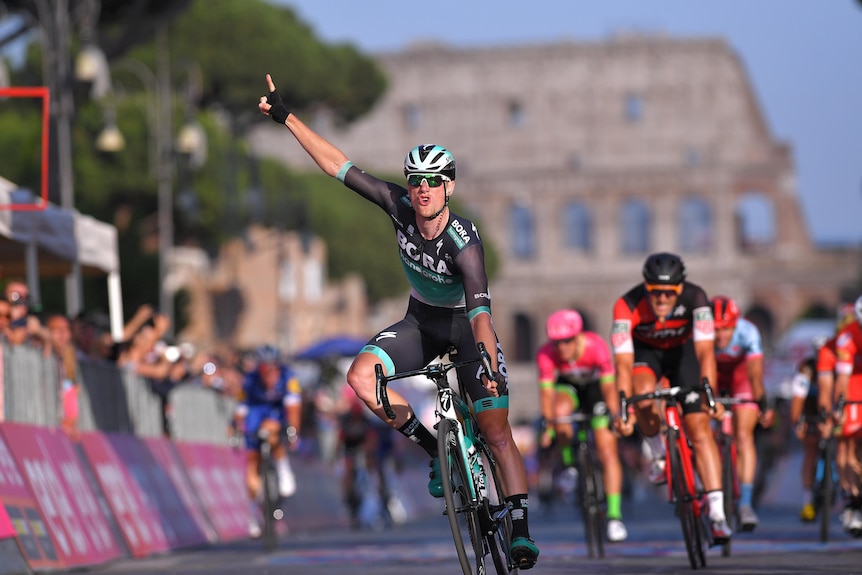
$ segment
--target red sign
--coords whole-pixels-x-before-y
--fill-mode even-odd
[[[209,542],[215,542],[218,538],[216,533],[205,514],[200,501],[196,495],[194,490],[173,443],[164,438],[143,438],[144,442],[157,463],[169,479],[173,488],[178,496],[181,509]]]
[[[134,557],[142,557],[166,551],[170,548],[169,543],[155,504],[147,495],[119,457],[104,434],[91,432],[81,434],[81,445],[130,551]]]
[[[97,498],[85,476],[84,469],[72,445],[64,433],[57,429],[7,422],[0,427],[17,465],[42,515],[47,532],[53,541],[56,554],[64,566],[71,567],[102,563],[119,556],[119,550],[113,537],[107,520],[100,509]],[[29,513],[26,518],[31,521],[33,514]]]
[[[244,476],[244,464],[240,454],[230,447],[199,443],[178,442],[176,446],[197,495],[219,537],[223,541],[247,537],[252,508],[247,495]]]

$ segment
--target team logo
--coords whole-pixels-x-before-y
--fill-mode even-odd
[[[613,348],[618,348],[624,345],[628,341],[630,337],[629,322],[625,321],[619,321],[614,323],[611,334],[611,340]]]

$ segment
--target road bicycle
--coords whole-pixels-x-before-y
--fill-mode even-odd
[[[592,420],[598,416],[581,412],[576,412],[564,417],[552,419],[551,423],[572,423],[574,427],[572,446],[575,454],[575,467],[577,471],[576,494],[575,502],[579,509],[584,525],[587,550],[590,558],[604,558],[604,529],[606,514],[605,504],[606,502],[603,479],[603,470],[597,454],[591,427]]]
[[[815,479],[815,486],[822,487],[824,504],[822,508],[824,512],[820,522],[820,541],[827,542],[829,534],[829,516],[836,499],[838,479],[836,456],[838,432],[837,428],[827,441],[821,438],[820,442],[821,452],[821,458],[818,463]],[[862,405],[862,400],[847,400],[842,393],[838,397],[832,416],[838,422],[843,416],[846,407]],[[855,530],[851,532],[854,537],[859,537],[859,533]],[[852,437],[859,437],[862,431],[857,431]],[[829,474],[824,470],[833,469],[833,474]],[[824,413],[821,421],[825,420],[826,414]]]
[[[421,369],[385,375],[380,364],[375,365],[377,385],[377,402],[391,420],[396,418],[386,392],[389,381],[424,375],[438,387],[435,412],[440,467],[443,483],[444,512],[448,519],[460,565],[464,575],[484,575],[487,571],[486,563],[489,555],[498,575],[505,575],[515,570],[510,553],[512,519],[504,496],[495,458],[481,434],[469,399],[463,385],[459,385],[457,390],[452,387],[447,374],[450,370],[481,362],[480,370],[493,379],[490,358],[483,344],[478,343],[480,358],[460,362],[452,359],[456,354],[450,349],[448,362],[434,362]]]
[[[682,414],[679,404],[681,396],[690,393],[692,389],[684,389],[680,385],[658,389],[649,393],[633,395],[627,398],[624,392],[620,392],[620,416],[623,422],[628,422],[628,404],[646,400],[664,400],[664,413],[666,456],[665,470],[668,488],[668,501],[675,506],[675,514],[680,520],[688,557],[692,569],[706,566],[706,549],[713,544],[708,523],[708,504],[703,486],[695,470],[694,453],[682,422]],[[693,390],[705,393],[710,410],[715,410],[715,400],[709,382],[704,378],[700,387]]]

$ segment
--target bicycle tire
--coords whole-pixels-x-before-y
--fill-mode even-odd
[[[438,451],[446,512],[460,565],[464,575],[485,574],[485,564],[484,541],[480,528],[478,510],[469,492],[469,487],[472,483],[472,474],[468,471],[462,452],[457,429],[458,422],[443,418],[438,424]]]
[[[485,475],[487,497],[484,501],[489,527],[485,535],[485,540],[498,575],[508,575],[511,571],[512,565],[510,549],[512,534],[512,520],[502,487],[502,482],[499,477],[495,461],[483,443],[479,449]]]
[[[263,526],[262,539],[265,550],[272,553],[278,546],[275,514],[279,509],[280,496],[278,490],[278,474],[273,461],[267,457],[262,457],[261,464],[261,472],[263,496],[262,506],[263,522]]]
[[[722,489],[724,501],[724,506],[725,516],[728,522],[734,526],[734,532],[736,529],[736,524],[733,519],[736,517],[735,508],[734,469],[733,463],[731,438],[725,437],[722,444]],[[731,540],[728,541],[722,545],[721,552],[722,556],[726,557],[731,555]]]
[[[681,439],[678,430],[672,428],[667,431],[668,444],[667,449],[667,459],[671,466],[671,474],[672,488],[675,505],[675,512],[680,522],[687,554],[691,568],[696,570],[699,566],[699,560],[697,546],[696,520],[693,505],[693,499],[686,481],[682,465],[681,454],[677,442]]]
[[[578,495],[577,499],[585,529],[585,537],[589,558],[604,557],[604,550],[601,529],[601,517],[594,468],[588,448],[580,444],[577,448],[578,482]]]
[[[819,535],[820,542],[829,542],[831,512],[832,508],[834,486],[833,465],[834,456],[833,449],[834,443],[827,439],[822,451],[823,465],[822,464],[823,473],[820,484]]]

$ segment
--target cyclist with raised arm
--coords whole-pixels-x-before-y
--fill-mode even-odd
[[[862,537],[862,464],[859,459],[858,451],[862,434],[862,404],[848,404],[837,416],[837,422],[840,426],[838,433],[838,446],[836,459],[841,485],[848,499],[842,518],[845,529],[855,537]],[[854,318],[838,333],[835,344],[835,376],[833,398],[842,397],[851,402],[862,400],[862,296],[858,296],[854,304],[853,309]],[[826,406],[825,400],[822,406]]]
[[[829,338],[825,335],[818,335],[812,341],[812,352],[801,361],[792,380],[791,387],[790,419],[794,424],[797,438],[803,443],[803,457],[801,465],[802,505],[799,516],[803,522],[813,522],[816,518],[816,510],[814,504],[814,484],[818,454],[819,434],[817,425],[813,424],[819,416],[817,363],[819,353]]]
[[[571,466],[574,457],[571,452],[574,431],[571,422],[560,422],[577,410],[597,416],[591,420],[598,454],[603,470],[603,478],[607,504],[607,537],[610,542],[624,541],[628,534],[622,519],[621,507],[622,469],[618,451],[617,437],[610,427],[607,402],[616,392],[613,366],[608,346],[604,339],[596,333],[583,330],[582,316],[574,309],[561,309],[550,315],[546,322],[547,342],[539,349],[536,360],[538,370],[541,412],[546,423],[541,441],[543,447],[547,447],[556,436],[562,447],[564,462]]]
[[[459,370],[459,380],[467,387],[481,431],[499,464],[513,526],[511,556],[516,568],[527,569],[534,567],[540,550],[529,535],[527,483],[524,461],[514,441],[508,418],[508,389],[504,357],[493,326],[483,246],[474,224],[449,210],[449,199],[455,188],[455,157],[446,149],[437,145],[420,145],[410,150],[403,163],[406,186],[374,177],[354,165],[343,152],[308,127],[286,108],[277,92],[270,75],[266,76],[269,94],[259,100],[260,111],[288,129],[321,170],[382,209],[393,224],[399,256],[412,289],[405,318],[373,336],[352,363],[346,378],[358,397],[385,422],[425,450],[431,458],[430,493],[437,498],[444,495],[435,435],[420,422],[409,403],[397,391],[388,391],[396,417],[390,421],[377,401],[375,365],[380,364],[386,374],[419,369],[454,348],[461,362],[480,357],[476,344],[481,341],[490,352],[495,378],[489,379],[473,365]]]
[[[744,403],[733,406],[733,439],[737,448],[737,474],[739,479],[740,495],[738,514],[740,530],[751,531],[758,525],[758,519],[752,504],[753,485],[757,466],[757,455],[754,433],[758,422],[764,427],[771,426],[774,414],[767,406],[767,399],[763,383],[763,356],[761,335],[756,325],[741,317],[739,309],[734,300],[725,296],[716,296],[711,300],[715,325],[715,350],[717,369],[717,390],[719,394],[742,400],[755,400],[758,404]]]
[[[686,270],[681,257],[671,253],[653,253],[647,257],[642,269],[643,283],[636,285],[617,300],[614,307],[611,340],[614,358],[617,388],[627,396],[653,392],[662,376],[673,386],[692,389],[684,397],[681,403],[684,425],[695,452],[698,473],[703,483],[709,503],[709,517],[713,544],[720,545],[730,540],[732,532],[725,516],[721,483],[721,467],[720,454],[711,429],[709,415],[704,412],[705,398],[696,388],[704,377],[710,382],[716,382],[716,365],[714,351],[714,322],[709,298],[701,287],[686,280]],[[613,419],[616,429],[625,436],[632,435],[635,420],[649,446],[654,458],[651,479],[655,482],[661,478],[664,468],[665,447],[661,435],[661,419],[655,401],[643,401],[630,408],[634,416],[623,422],[621,417]],[[614,412],[619,412],[619,401],[617,397],[608,406]],[[724,410],[718,403],[713,417],[720,418]]]
[[[293,495],[296,489],[295,477],[289,463],[287,449],[280,437],[285,433],[293,450],[298,444],[302,405],[299,381],[291,369],[281,362],[279,350],[270,345],[263,345],[255,350],[253,369],[246,374],[242,389],[242,398],[236,409],[235,420],[237,430],[244,435],[246,448],[246,484],[250,500],[255,501],[259,497],[262,481],[260,474],[261,446],[260,430],[265,429],[278,476],[279,493],[283,498]],[[251,536],[258,536],[261,528],[254,522],[249,529]]]

